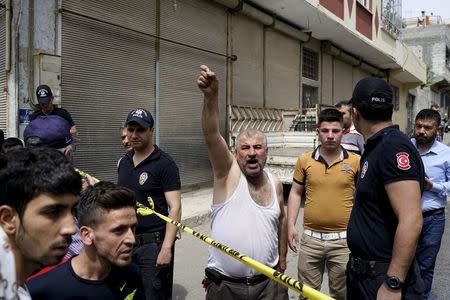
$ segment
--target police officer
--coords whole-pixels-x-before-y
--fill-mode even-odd
[[[418,152],[398,127],[392,124],[393,102],[393,94],[389,85],[382,79],[370,77],[360,80],[354,89],[352,99],[354,124],[357,130],[363,135],[366,142],[364,154],[361,158],[360,173],[357,183],[353,209],[349,220],[347,241],[351,252],[350,259],[347,269],[347,299],[422,299],[423,284],[414,255],[423,222],[420,199],[424,186],[424,168]]]
[[[152,143],[154,128],[154,121],[150,112],[142,107],[129,112],[126,122],[127,134],[132,149],[120,160],[118,167],[118,185],[126,187],[134,191],[139,202],[148,206],[147,197],[151,196],[154,202],[155,211],[165,215],[176,221],[181,221],[181,196],[180,191],[181,185],[178,167],[171,156]],[[174,251],[177,228],[171,224],[167,224],[155,215],[145,217],[138,215],[138,224],[136,230],[136,246],[133,252],[133,262],[139,266],[141,273],[143,286],[145,291],[146,299],[159,300],[171,299],[172,293],[174,257]]]

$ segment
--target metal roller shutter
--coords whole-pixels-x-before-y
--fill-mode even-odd
[[[232,28],[233,54],[238,55],[238,60],[233,63],[233,82],[232,86],[233,94],[233,104],[240,105],[263,106],[263,83],[264,77],[263,73],[264,55],[264,28],[262,24],[252,20],[240,14],[232,16]]]
[[[162,148],[173,156],[180,169],[180,173],[183,186],[208,182],[212,182],[213,178],[201,127],[201,114],[203,102],[203,97],[196,84],[200,64],[206,64],[218,74],[220,82],[220,92],[219,96],[220,108],[220,124],[223,135],[225,131],[226,105],[225,101],[226,81],[226,61],[224,57],[161,41],[161,54],[160,58],[161,72],[161,83],[160,128],[161,138],[160,143]],[[161,36],[170,39],[220,53],[225,53],[227,44],[227,11],[222,7],[209,1],[189,0],[179,1],[161,1]]]
[[[352,78],[353,68],[352,66],[338,59],[334,58],[333,61],[334,61],[333,88],[333,104],[337,103],[337,102],[350,99],[352,94],[353,86]]]
[[[64,0],[63,9],[72,11],[121,26],[122,28],[65,11],[62,15],[62,106],[70,112],[80,133],[81,142],[76,149],[74,160],[76,166],[103,180],[116,180],[116,166],[118,158],[124,154],[119,135],[119,126],[125,121],[127,113],[135,107],[145,107],[154,113],[154,88],[155,76],[154,72],[155,44],[154,38],[132,31],[135,30],[149,34],[155,34],[156,22],[155,0],[136,0],[120,1],[100,0],[90,1]]]
[[[300,42],[283,35],[278,32],[271,30],[266,30],[265,35],[265,106],[268,107],[290,109],[299,107],[300,79]]]
[[[4,131],[6,137],[7,135],[7,111],[6,84],[7,86],[6,80],[5,61],[6,43],[5,20],[5,12],[6,12],[4,8],[0,7],[0,129]],[[0,4],[5,4],[5,0],[0,0]]]

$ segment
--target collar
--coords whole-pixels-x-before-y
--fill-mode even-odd
[[[382,139],[392,131],[397,131],[399,130],[399,126],[397,125],[391,125],[380,130],[369,138],[366,143],[368,145],[375,145],[379,143]]]
[[[429,153],[437,154],[447,148],[447,146],[436,140],[435,140],[433,144],[427,152],[421,153],[421,155],[425,155]],[[411,138],[411,139],[412,144],[417,148],[415,149],[419,150],[417,146],[416,140],[415,138]]]
[[[322,146],[318,146],[312,153],[311,157],[316,160],[319,161],[321,161],[320,158],[321,157],[320,152],[320,147]],[[346,149],[344,149],[341,145],[341,150],[339,158],[341,160],[346,159],[350,156],[349,155]]]
[[[142,164],[142,162],[150,161],[158,159],[161,155],[161,151],[159,147],[157,145],[153,145],[154,147],[154,151],[139,164]],[[128,151],[127,152],[125,155],[129,161],[133,162],[133,157],[135,153],[134,149],[132,149]]]

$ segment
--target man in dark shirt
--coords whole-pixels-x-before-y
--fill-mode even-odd
[[[414,255],[422,225],[421,196],[424,186],[424,168],[419,154],[406,136],[400,132],[398,126],[392,126],[393,100],[391,87],[383,80],[378,78],[370,77],[359,81],[354,90],[352,98],[354,124],[357,130],[363,135],[366,142],[365,151],[361,158],[360,173],[357,183],[353,209],[349,220],[347,241],[351,252],[350,260],[347,269],[347,299],[422,299],[423,284]]]
[[[148,206],[148,197],[152,197],[156,211],[180,222],[181,217],[181,201],[179,172],[174,160],[157,146],[152,144],[153,130],[154,121],[149,111],[141,108],[131,111],[128,115],[126,122],[128,139],[132,147],[119,162],[118,171],[118,184],[131,189],[136,193],[138,202]],[[140,268],[142,275],[142,279],[147,299],[157,300],[162,299],[171,299],[173,278],[173,257],[177,228],[171,224],[167,224],[157,216],[153,215],[143,217],[138,215],[138,225],[136,231],[136,245],[133,256],[133,260]]]
[[[38,102],[40,106],[40,109],[34,112],[30,117],[30,121],[35,120],[38,116],[47,115],[57,115],[67,120],[71,127],[70,131],[73,136],[78,136],[78,132],[74,122],[70,114],[66,109],[60,108],[53,104],[54,97],[52,91],[49,86],[45,85],[39,85],[36,90],[36,97]]]
[[[42,275],[33,278],[27,283],[32,299],[43,300],[63,299],[67,300],[74,299],[113,299],[145,299],[143,294],[138,267],[131,263],[132,251],[135,240],[135,228],[137,223],[136,212],[136,202],[134,193],[130,190],[108,182],[101,182],[83,192],[78,208],[78,215],[80,226],[80,235],[85,247],[80,254]]]

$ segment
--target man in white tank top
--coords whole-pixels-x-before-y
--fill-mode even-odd
[[[203,64],[197,83],[204,95],[204,101],[202,117],[202,127],[214,176],[213,200],[211,218],[212,238],[271,267],[275,267],[282,271],[286,270],[287,237],[286,216],[285,218],[282,184],[276,177],[264,170],[267,157],[267,140],[261,131],[253,129],[247,129],[241,132],[237,138],[235,156],[231,153],[225,140],[220,134],[219,127],[218,88],[218,81],[215,73]],[[208,266],[205,271],[206,275],[207,290],[206,299],[241,299],[245,300],[260,299],[288,299],[287,288],[269,279],[265,276],[211,247],[209,251]]]

